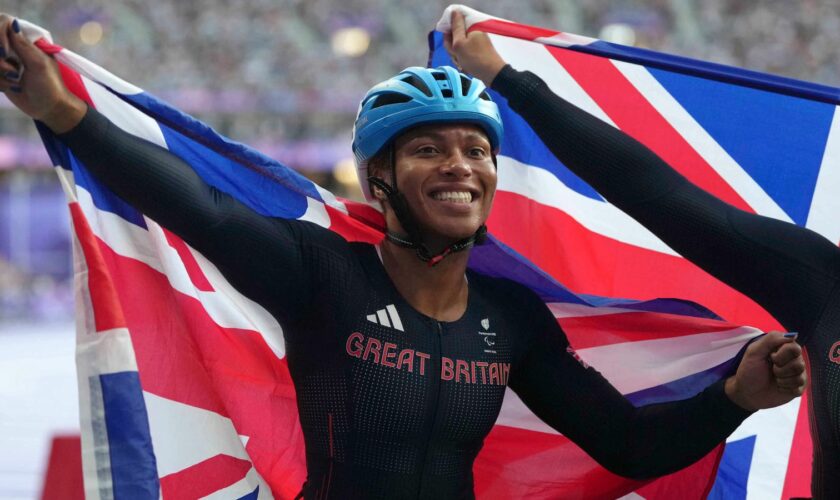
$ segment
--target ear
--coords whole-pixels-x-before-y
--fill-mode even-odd
[[[380,188],[376,186],[371,186],[373,195],[377,200],[382,201],[386,201],[387,197],[383,190]]]

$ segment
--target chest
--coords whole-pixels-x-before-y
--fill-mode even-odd
[[[409,307],[396,303],[374,302],[355,322],[354,328],[345,332],[344,349],[349,376],[354,388],[354,405],[360,428],[388,429],[387,422],[394,422],[397,427],[415,428],[434,420],[438,421],[437,429],[445,433],[468,437],[462,427],[476,429],[477,435],[488,432],[497,416],[510,372],[512,352],[510,327],[479,304],[472,304],[460,320],[449,323],[439,322],[421,315]]]

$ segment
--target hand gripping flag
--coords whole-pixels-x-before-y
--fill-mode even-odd
[[[293,498],[305,478],[304,449],[280,325],[262,308],[235,290],[214,265],[176,236],[133,209],[103,187],[49,130],[38,126],[68,197],[74,229],[78,319],[77,350],[85,487],[87,497],[174,498]],[[681,300],[609,300],[603,283],[588,289],[572,278],[567,289],[560,282],[563,267],[532,251],[553,246],[550,223],[571,225],[575,210],[558,208],[564,199],[549,199],[527,169],[543,168],[565,191],[607,206],[582,184],[505,151],[500,163],[500,179],[504,179],[498,202],[520,210],[529,203],[543,205],[556,220],[530,220],[550,230],[518,231],[529,218],[516,219],[515,227],[506,227],[501,210],[495,210],[491,242],[473,252],[470,265],[478,271],[523,282],[543,297],[569,335],[582,361],[595,365],[635,404],[686,398],[723,375],[755,330],[718,320],[706,309]],[[260,214],[313,221],[351,240],[375,243],[381,240],[382,216],[373,208],[339,199],[269,158],[216,134],[211,129],[51,41],[47,32],[25,24],[24,31],[59,62],[67,87],[123,129],[162,146],[186,160],[205,181],[233,195]],[[711,486],[721,448],[682,472],[647,484],[620,478],[605,471],[562,436],[536,420],[511,392],[506,399],[500,420],[486,441],[475,467],[476,494],[485,498],[514,497],[547,498],[567,497],[702,498]],[[647,294],[615,287],[611,296],[643,297]],[[602,237],[630,247],[627,241],[601,227]],[[564,240],[564,253],[556,259],[569,259],[577,244]],[[580,222],[576,237],[600,234]],[[636,247],[669,255],[661,244]]]

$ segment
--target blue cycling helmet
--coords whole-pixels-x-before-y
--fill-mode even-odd
[[[361,188],[367,201],[373,201],[368,179],[368,162],[395,138],[412,127],[433,123],[471,123],[481,126],[487,135],[494,154],[498,152],[503,136],[503,126],[497,105],[490,98],[483,83],[478,79],[470,77],[447,65],[436,68],[409,67],[393,77],[372,87],[361,102],[354,126],[352,147]]]

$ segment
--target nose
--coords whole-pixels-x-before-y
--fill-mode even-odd
[[[472,172],[472,168],[463,153],[459,151],[453,151],[447,158],[441,167],[441,172],[445,175],[449,177],[465,178],[471,176]]]

